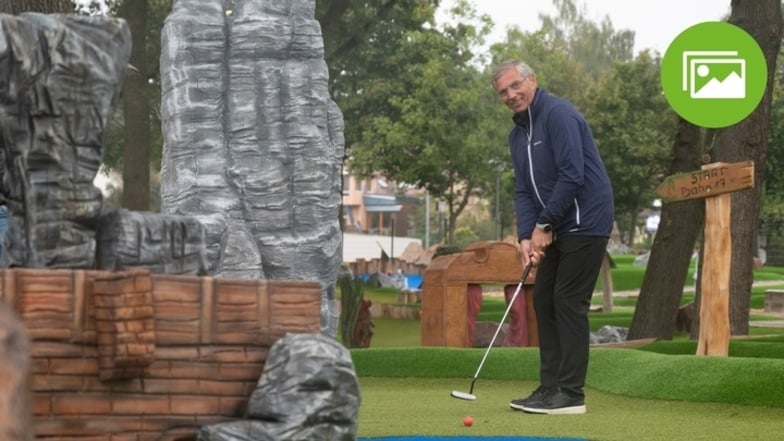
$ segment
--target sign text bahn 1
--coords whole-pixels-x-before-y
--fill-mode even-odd
[[[731,192],[754,188],[754,164],[752,160],[735,163],[716,163],[705,165],[698,171],[677,174],[667,177],[656,191],[665,202],[670,202],[701,198],[705,199],[705,218],[704,243],[702,271],[699,278],[701,296],[700,309],[700,324],[697,355],[728,355],[730,333],[729,312],[729,288],[732,255],[730,222],[731,216]]]

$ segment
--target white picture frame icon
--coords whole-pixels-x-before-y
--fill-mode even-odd
[[[689,96],[694,99],[744,99],[746,95],[746,60],[738,57],[738,51],[684,51],[682,57],[682,91],[689,91]],[[696,89],[696,77],[709,77],[711,66],[719,64],[733,64],[739,66],[740,74],[733,72],[722,81],[712,78],[700,88]]]

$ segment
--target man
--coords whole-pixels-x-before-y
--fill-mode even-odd
[[[497,67],[493,73],[492,82],[500,98],[513,112],[514,125],[508,137],[515,174],[515,205],[519,246],[524,266],[530,263],[537,268],[534,292],[534,305],[538,321],[540,368],[540,385],[529,397],[510,401],[510,407],[530,413],[549,414],[581,414],[586,412],[584,389],[588,363],[590,330],[587,316],[594,288],[613,226],[614,209],[612,188],[589,127],[582,115],[567,101],[549,94],[538,86],[534,71],[521,61],[508,61]]]

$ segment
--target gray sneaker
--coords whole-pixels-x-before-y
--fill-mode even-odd
[[[519,410],[524,410],[525,407],[539,403],[559,391],[558,387],[548,387],[540,385],[532,394],[525,398],[514,399],[508,404],[512,409]]]
[[[584,398],[571,396],[564,392],[559,390],[554,394],[548,396],[543,400],[523,406],[523,411],[528,413],[560,415],[573,415],[586,413],[586,408]]]

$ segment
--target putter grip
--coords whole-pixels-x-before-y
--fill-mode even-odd
[[[520,281],[521,283],[525,281],[528,277],[532,269],[532,264],[529,262],[525,267],[521,278]]]

